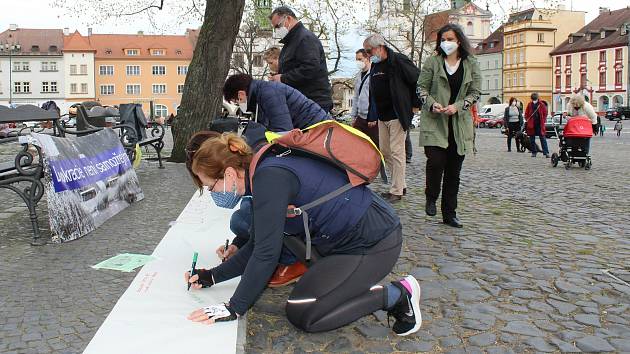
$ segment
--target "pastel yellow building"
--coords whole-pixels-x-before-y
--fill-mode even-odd
[[[552,77],[553,81],[553,101],[552,110],[557,111],[566,111],[571,94],[581,93],[601,115],[608,109],[618,106],[627,105],[628,69],[628,43],[630,34],[625,26],[625,22],[630,22],[630,7],[612,11],[600,7],[600,13],[598,17],[587,25],[575,32],[569,34],[561,44],[550,53],[553,65]]]
[[[525,103],[529,102],[531,93],[538,92],[541,99],[551,103],[552,95],[551,61],[549,54],[557,45],[571,33],[584,26],[585,16],[584,12],[559,9],[536,9],[531,9],[511,14],[504,28],[503,74],[504,86],[503,84],[504,102],[512,96]]]
[[[177,114],[183,91],[186,76],[193,53],[192,37],[185,35],[145,35],[140,32],[134,35],[118,34],[94,34],[88,36],[88,41],[95,51],[94,62],[94,76],[96,95],[96,99],[104,105],[117,105],[123,103],[141,103],[146,114],[150,114],[151,108],[149,102],[153,102],[154,116],[159,117],[165,117],[171,114]]]

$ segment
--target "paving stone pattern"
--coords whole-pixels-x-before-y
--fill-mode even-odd
[[[601,273],[601,269],[627,270],[630,263],[630,222],[628,198],[630,187],[623,177],[630,175],[630,136],[596,138],[593,143],[594,170],[551,168],[547,159],[505,151],[505,142],[494,129],[478,132],[479,154],[467,157],[463,170],[459,214],[466,227],[458,231],[440,224],[440,218],[424,216],[424,157],[420,148],[414,146],[413,164],[408,165],[408,196],[396,207],[403,221],[405,241],[401,256],[388,281],[411,273],[421,281],[423,326],[415,336],[397,337],[387,327],[387,316],[382,310],[331,333],[308,334],[295,329],[286,319],[283,308],[290,288],[267,290],[248,315],[246,353],[369,353],[414,352],[451,353],[630,352],[630,288]],[[155,162],[144,162],[138,172],[147,199],[111,219],[107,224],[85,237],[67,244],[33,247],[28,244],[31,231],[28,216],[17,196],[0,189],[0,353],[81,353],[136,274],[92,269],[88,266],[121,252],[150,253],[168,230],[168,223],[176,218],[194,190],[182,165],[167,164],[165,170],[157,170]],[[46,229],[45,201],[39,205],[42,229]],[[557,140],[549,140],[552,151],[557,149]],[[373,187],[379,192],[386,188],[377,182]],[[417,133],[411,134],[417,145]]]

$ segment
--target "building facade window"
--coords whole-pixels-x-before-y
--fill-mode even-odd
[[[126,87],[126,91],[127,95],[140,95],[141,90],[140,89],[140,84],[127,84]]]
[[[494,88],[497,89],[499,88],[498,78],[495,78],[494,81]]]
[[[520,72],[519,77],[519,85],[521,86],[525,86],[524,79],[524,72]]]
[[[562,89],[561,88],[561,75],[555,75],[555,88],[558,90]]]
[[[621,49],[616,49],[615,52],[615,61],[618,62],[619,62],[623,60],[622,56],[623,50]]]
[[[525,52],[523,48],[520,52],[520,59],[519,57],[520,63],[524,63],[524,58]]]
[[[587,62],[587,54],[585,53],[581,53],[580,58],[580,62],[581,64],[585,64],[586,66]]]
[[[555,59],[556,67],[561,67],[561,57],[559,56],[558,55]]]
[[[158,76],[166,75],[166,70],[165,66],[161,65],[156,65],[152,66],[152,74],[155,75],[160,75]]]
[[[621,87],[623,84],[623,77],[622,73],[624,73],[620,70],[619,70],[615,72],[615,86],[617,87]]]
[[[141,71],[140,66],[138,65],[127,65],[126,68],[126,75],[129,76],[139,76]]]
[[[523,43],[524,41],[524,33],[521,33],[519,36],[519,43]]]
[[[48,81],[43,81],[42,83],[41,92],[44,93],[48,93],[50,92],[50,88],[49,83]]]
[[[498,59],[495,59],[495,63],[494,68],[497,69],[499,68],[499,63]]]
[[[512,84],[513,87],[516,87],[517,85],[517,73],[514,73],[512,79],[513,79]]]
[[[506,57],[505,62],[506,60],[506,65],[510,65],[510,52],[506,52]]]
[[[114,66],[110,65],[103,65],[99,66],[99,74],[102,76],[113,76],[114,74]]]
[[[565,65],[566,67],[570,67],[572,66],[572,62],[571,55],[566,55],[565,58]]]
[[[511,86],[510,83],[511,83],[510,78],[510,74],[506,74],[505,79],[505,87],[509,88]]]
[[[138,56],[139,54],[139,50],[137,49],[127,49],[126,51],[126,55],[129,56]]]
[[[584,88],[586,87],[586,83],[587,77],[586,73],[580,73],[580,88]]]
[[[182,94],[184,90],[184,84],[178,84],[177,87],[177,92],[178,94]]]
[[[14,82],[14,93],[31,93],[30,86],[30,82],[24,81],[20,82]]]
[[[566,74],[565,77],[565,88],[566,90],[570,90],[571,88],[571,74]]]
[[[88,74],[87,65],[85,64],[81,64],[80,67],[80,74],[82,75],[86,75]]]
[[[469,36],[473,36],[474,34],[474,26],[472,21],[468,21],[467,23],[466,30],[466,34]]]
[[[166,84],[153,84],[152,87],[152,93],[155,94],[166,94]]]
[[[601,63],[605,63],[606,61],[606,51],[604,50],[599,52],[599,62]]]
[[[517,44],[517,36],[515,33],[512,37],[512,44],[515,45]]]
[[[78,71],[77,70],[77,65],[70,65],[70,75],[77,75]]]
[[[71,83],[70,86],[70,91],[73,95],[74,94],[78,93],[77,84],[75,83]]]
[[[538,33],[538,38],[537,42],[540,43],[544,43],[544,33]]]
[[[263,67],[264,65],[263,56],[259,54],[257,54],[253,56],[253,63],[252,63],[254,67]]]
[[[81,83],[81,93],[83,94],[87,94],[88,92],[88,84],[86,83]]]
[[[49,71],[54,71],[54,72],[58,71],[57,66],[57,62],[53,62],[55,61],[49,63]]]
[[[177,69],[177,74],[180,75],[187,75],[188,70],[188,66],[184,65],[185,66],[178,66]]]
[[[168,110],[167,106],[160,104],[155,104],[154,107],[154,113],[156,117],[167,117],[168,115]]]
[[[13,65],[13,71],[16,72],[26,72],[30,71],[30,63],[28,62],[14,62]]]
[[[49,71],[48,62],[41,62],[41,71],[45,72]]]
[[[100,94],[103,95],[113,95],[115,92],[115,86],[113,85],[100,85]]]
[[[506,44],[508,47],[511,43],[510,42],[511,38],[510,36],[506,36]]]
[[[599,87],[601,88],[605,88],[606,86],[606,71],[603,71],[599,73]]]
[[[154,56],[161,56],[165,55],[165,50],[163,49],[153,49],[151,53]]]

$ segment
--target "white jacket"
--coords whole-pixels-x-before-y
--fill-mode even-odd
[[[577,116],[586,116],[591,120],[592,124],[597,124],[597,115],[594,109],[590,103],[584,101],[584,105],[578,110],[577,109],[576,111],[574,107],[570,107],[569,110],[568,115],[572,117]]]
[[[361,88],[362,72],[360,71],[356,74],[354,90],[354,95],[352,103],[352,107],[350,115],[354,118],[354,117],[358,116],[366,120],[368,115],[369,101],[370,76],[369,71]]]

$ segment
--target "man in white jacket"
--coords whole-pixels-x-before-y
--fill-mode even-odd
[[[589,118],[594,128],[593,129],[594,135],[597,130],[595,128],[597,125],[597,115],[594,109],[590,103],[586,102],[584,96],[580,94],[574,94],[569,101],[569,105],[567,108],[568,114],[570,117],[581,116],[585,116]],[[590,156],[591,143],[591,139],[589,139],[586,154]]]
[[[363,48],[356,51],[356,65],[359,70],[355,78],[354,91],[354,95],[352,103],[351,116],[353,119],[353,127],[361,131],[370,137],[377,147],[379,142],[378,133],[378,126],[368,126],[367,119],[369,104],[370,73],[371,64],[369,56]]]

